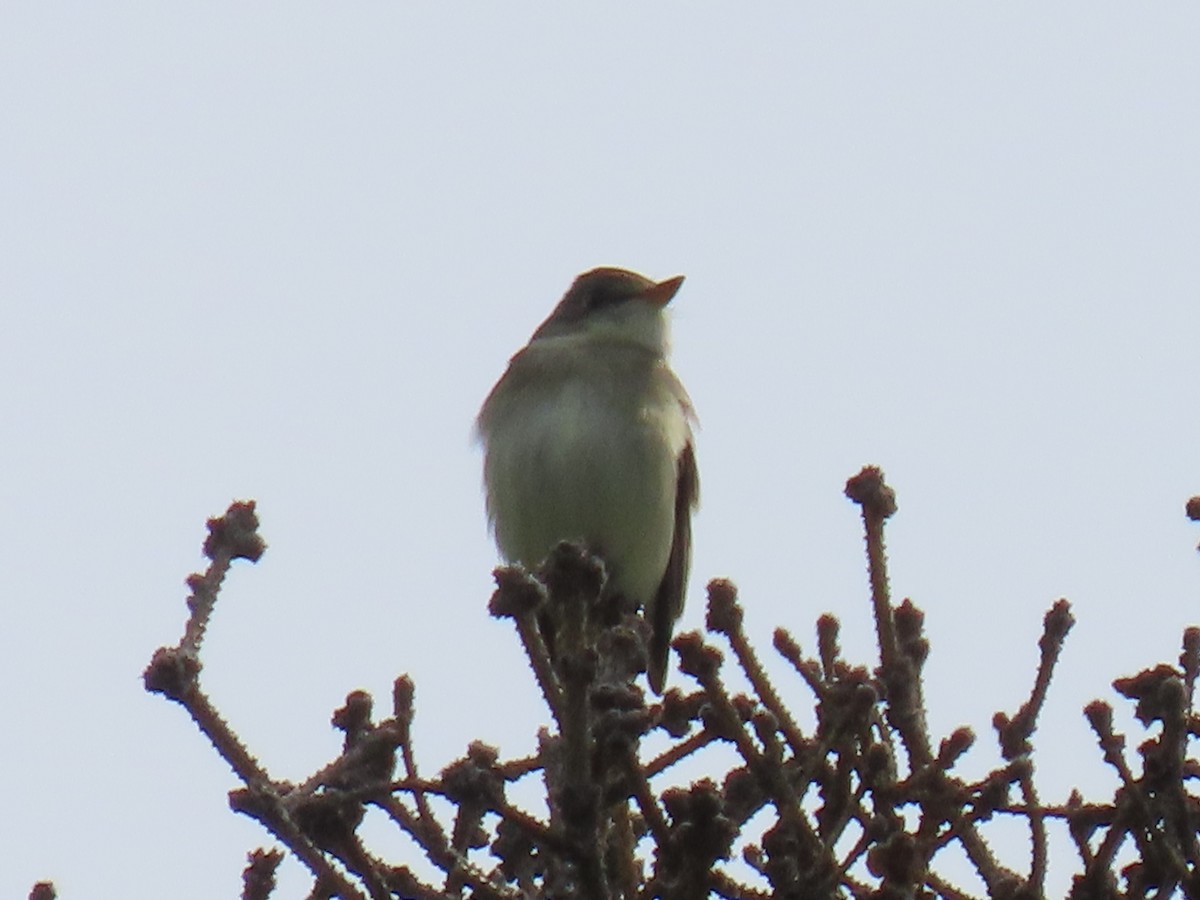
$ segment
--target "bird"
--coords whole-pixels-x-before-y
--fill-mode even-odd
[[[673,628],[683,609],[692,545],[692,516],[700,498],[693,432],[697,420],[689,395],[669,364],[669,325],[667,308],[685,279],[682,275],[657,282],[629,270],[601,266],[579,275],[524,347],[515,354],[483,404],[475,424],[484,449],[484,484],[488,519],[500,553],[508,562],[534,569],[563,541],[579,542],[603,560],[608,576],[605,589],[640,606],[649,625],[647,677],[656,695],[664,691]]]

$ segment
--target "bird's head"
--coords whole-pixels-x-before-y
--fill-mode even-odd
[[[684,279],[681,275],[659,282],[655,282],[631,271],[608,267],[594,269],[579,276],[550,315],[534,333],[532,341],[555,338],[572,337],[618,340],[636,343],[658,353],[665,353],[668,339],[668,329],[665,308],[675,295]]]

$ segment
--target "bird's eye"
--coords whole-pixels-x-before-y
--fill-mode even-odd
[[[606,305],[603,292],[593,289],[587,293],[584,302],[583,307],[587,313],[591,313],[602,308]]]
[[[587,307],[590,312],[616,306],[623,300],[627,298],[628,293],[612,286],[599,286],[590,292],[587,301]]]

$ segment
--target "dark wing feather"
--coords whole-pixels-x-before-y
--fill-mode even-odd
[[[698,501],[698,475],[693,448],[690,442],[684,447],[677,464],[677,484],[675,502],[674,537],[666,569],[651,608],[651,633],[648,656],[648,680],[655,693],[661,695],[664,686],[674,623],[682,613],[691,552],[691,513]]]

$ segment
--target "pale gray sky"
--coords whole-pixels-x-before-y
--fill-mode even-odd
[[[938,734],[971,723],[982,737],[968,772],[992,762],[991,712],[1015,709],[1029,689],[1043,610],[1066,595],[1078,616],[1038,739],[1045,798],[1112,789],[1079,709],[1118,676],[1178,655],[1181,630],[1199,618],[1200,562],[1182,504],[1200,489],[1197,343],[1200,327],[1200,12],[1193,4],[779,4],[733,10],[713,4],[459,5],[7,2],[0,11],[0,703],[7,814],[0,821],[0,897],[18,896],[48,876],[70,897],[236,897],[244,852],[265,840],[259,827],[225,808],[232,777],[180,710],[142,692],[140,674],[155,647],[177,640],[206,519],[235,498],[257,498],[270,551],[232,574],[209,636],[204,685],[276,776],[301,778],[337,751],[328,715],[354,687],[385,697],[396,673],[417,679],[419,758],[431,773],[479,737],[521,754],[544,718],[513,634],[485,614],[495,556],[485,528],[471,420],[491,383],[578,272],[603,263],[689,278],[676,301],[675,362],[701,414],[702,504],[685,629],[701,624],[705,580],[732,576],[765,652],[776,624],[812,644],[812,621],[827,609],[842,617],[848,654],[866,661],[872,647],[859,524],[841,486],[863,463],[881,464],[900,496],[890,535],[894,587],[928,612],[931,721]],[[306,881],[291,867],[281,896],[299,896]],[[782,689],[803,711],[808,697],[786,677]]]

